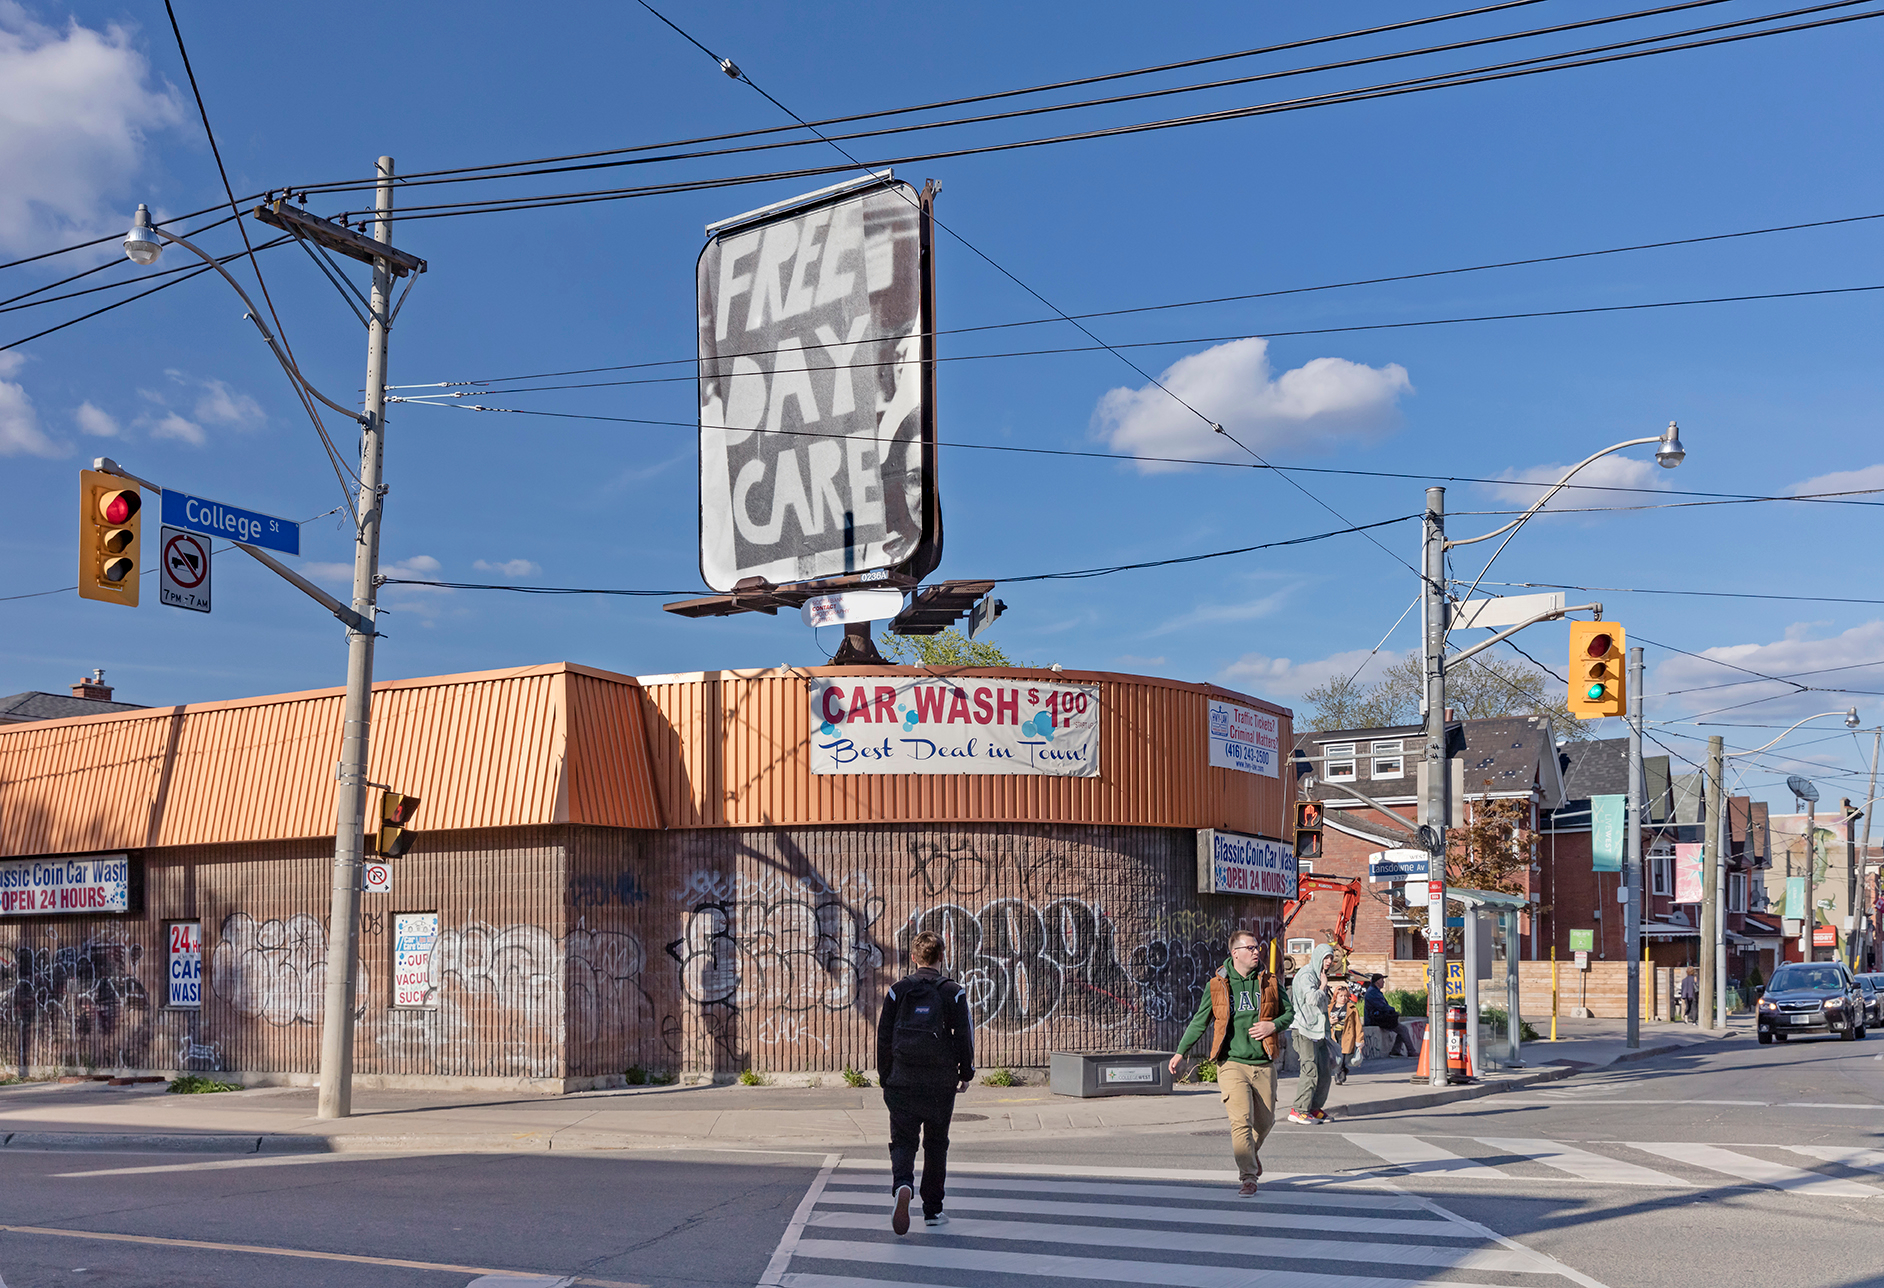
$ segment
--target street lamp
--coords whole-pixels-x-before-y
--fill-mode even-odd
[[[1448,541],[1445,535],[1444,487],[1427,488],[1422,540],[1424,703],[1426,782],[1419,815],[1435,832],[1429,875],[1438,883],[1428,913],[1428,982],[1445,979],[1444,912],[1446,791],[1448,783],[1445,748],[1445,646],[1450,627],[1446,556],[1449,550],[1501,536],[1505,537],[1463,598],[1467,601],[1514,535],[1584,468],[1605,455],[1635,446],[1656,444],[1655,460],[1664,468],[1676,468],[1687,456],[1674,421],[1659,435],[1618,442],[1573,465],[1516,519],[1492,531],[1472,538]],[[1631,801],[1640,809],[1639,706],[1631,713],[1632,751]],[[1443,986],[1429,987],[1429,1032],[1444,1033],[1445,1013]],[[1625,919],[1626,926],[1637,925],[1639,901],[1631,899]],[[1638,968],[1631,948],[1631,1009],[1639,1005],[1633,974]],[[1446,1077],[1435,1059],[1430,1073],[1433,1086],[1443,1085]],[[1640,887],[1639,870],[1624,881]],[[1639,853],[1631,856],[1629,867],[1639,869]]]

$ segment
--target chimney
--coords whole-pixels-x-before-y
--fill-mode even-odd
[[[1456,717],[1455,707],[1446,707],[1444,714],[1445,721],[1449,723],[1455,721]]]
[[[82,678],[71,687],[71,694],[75,698],[108,702],[112,700],[113,688],[103,683],[103,668],[95,668],[90,677]]]

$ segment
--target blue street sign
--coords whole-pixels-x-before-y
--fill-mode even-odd
[[[162,502],[162,520],[164,524],[297,556],[299,552],[299,523],[241,509],[176,491],[164,490]]]

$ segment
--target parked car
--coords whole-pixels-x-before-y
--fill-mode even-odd
[[[1863,1039],[1869,1017],[1867,999],[1855,976],[1840,962],[1788,962],[1777,968],[1757,1009],[1758,1040],[1762,1045],[1787,1040],[1792,1034],[1818,1032],[1837,1035],[1846,1040]]]
[[[1869,1004],[1870,1024],[1884,1028],[1884,973],[1866,973],[1855,976],[1861,988],[1865,990]]]

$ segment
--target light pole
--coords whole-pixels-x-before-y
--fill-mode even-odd
[[[249,307],[248,315],[292,380],[320,402],[361,424],[361,442],[351,616],[348,623],[348,667],[336,795],[336,824],[317,1114],[324,1119],[350,1115],[361,889],[381,507],[386,489],[381,485],[386,368],[393,276],[424,272],[425,263],[390,246],[394,162],[387,156],[377,162],[376,217],[372,239],[283,205],[257,209],[257,216],[289,231],[300,240],[369,262],[373,267],[364,409],[354,413],[313,389],[269,331],[244,291],[217,261],[193,245],[151,224],[147,208],[141,204],[123,246],[128,257],[142,266],[154,263],[166,242],[182,245],[217,269]],[[269,559],[268,565],[300,581]]]
[[[1615,443],[1572,466],[1515,520],[1477,537],[1448,540],[1444,532],[1444,488],[1428,488],[1422,533],[1424,721],[1427,782],[1420,804],[1421,821],[1431,827],[1431,902],[1428,913],[1429,1031],[1437,1053],[1445,1021],[1445,968],[1446,798],[1449,781],[1445,748],[1445,643],[1449,628],[1449,596],[1445,575],[1445,555],[1450,550],[1505,536],[1463,597],[1467,601],[1492,564],[1523,526],[1580,471],[1603,456],[1631,447],[1656,443],[1656,460],[1663,468],[1676,468],[1686,456],[1673,420],[1662,434]],[[1436,1055],[1429,1065],[1431,1085],[1445,1085],[1445,1074]],[[1535,938],[1539,928],[1533,912],[1532,934]]]
[[[1726,1028],[1725,910],[1722,905],[1726,852],[1730,844],[1723,782],[1724,760],[1762,753],[1811,720],[1840,715],[1848,728],[1856,729],[1861,724],[1856,706],[1847,709],[1823,712],[1804,717],[1758,748],[1725,753],[1721,736],[1709,737],[1708,781],[1705,796],[1707,824],[1703,839],[1713,850],[1705,860],[1702,941],[1704,964],[1702,975],[1702,1009],[1716,1029]],[[1807,901],[1801,934],[1802,960],[1812,961],[1813,896],[1814,792],[1808,804],[1805,874]],[[1704,958],[1711,954],[1711,964]]]

